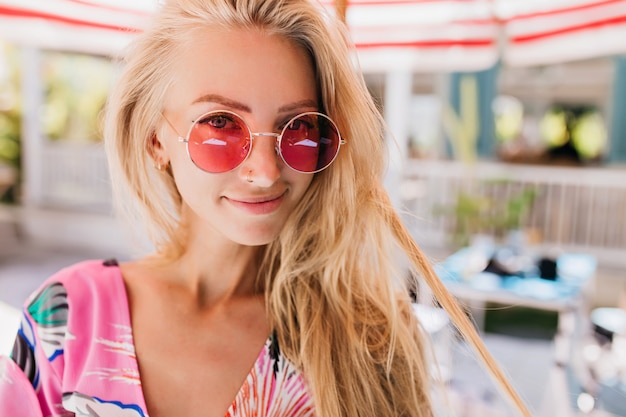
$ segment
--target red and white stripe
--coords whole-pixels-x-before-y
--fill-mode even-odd
[[[617,54],[626,53],[626,0],[348,0],[346,18],[361,67],[366,71],[408,70],[420,72],[480,70],[491,67],[500,57],[508,66],[540,65]],[[51,49],[77,51],[117,56],[142,27],[157,7],[158,0],[0,0],[0,38],[13,42]],[[334,0],[320,0],[331,13],[335,7]]]
[[[488,68],[497,61],[497,40],[498,26],[493,17],[489,0],[349,0],[346,11],[346,21],[357,50],[360,64],[365,70],[407,69],[419,72],[476,70]],[[335,7],[333,1],[324,1],[324,5],[331,10]]]
[[[489,0],[356,0],[348,3],[347,21],[356,45],[361,66],[370,71],[406,68],[417,71],[445,71],[482,69],[493,65],[498,57],[494,39],[497,29],[489,9]],[[11,41],[45,48],[117,55],[140,29],[156,7],[157,0],[0,0],[0,37]],[[333,12],[334,2],[327,0],[322,3]]]
[[[0,0],[0,37],[11,42],[58,50],[66,50],[109,55],[116,55],[126,46],[135,34],[141,31],[143,25],[156,8],[156,2],[149,0],[120,2],[99,0]]]
[[[506,40],[506,45],[503,51],[503,59],[505,63],[512,66],[541,65],[625,53],[626,49],[626,0],[554,0],[550,1],[538,0],[498,0],[496,12],[502,19]]]

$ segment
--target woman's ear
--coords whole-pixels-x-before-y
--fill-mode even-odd
[[[156,132],[153,132],[151,136],[146,145],[146,149],[148,153],[154,161],[155,167],[160,170],[167,166],[169,162],[169,158],[165,149],[165,148],[157,136]]]

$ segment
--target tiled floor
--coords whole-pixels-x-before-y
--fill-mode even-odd
[[[567,369],[555,367],[553,361],[553,343],[547,340],[537,339],[523,339],[500,335],[486,334],[484,338],[489,349],[510,377],[516,387],[538,417],[569,417],[580,416],[571,410],[579,391],[568,380]],[[100,254],[93,250],[63,250],[22,244],[0,249],[0,301],[18,309],[28,296],[39,284],[51,274],[61,268],[75,262],[91,258],[109,257],[111,254]],[[458,410],[456,417],[480,417],[511,416],[515,415],[478,362],[473,352],[461,343],[453,344],[451,387],[449,398],[450,405]],[[599,411],[589,414],[597,417],[612,415]]]

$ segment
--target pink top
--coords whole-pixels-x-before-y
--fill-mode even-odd
[[[22,323],[10,358],[0,356],[0,417],[86,416],[115,417],[148,416],[141,386],[141,380],[136,359],[127,296],[121,272],[115,261],[85,261],[60,271],[45,282],[26,304]],[[281,353],[274,338],[270,336],[225,416],[230,417],[264,416],[271,417],[301,417],[314,415],[314,405],[303,376]]]

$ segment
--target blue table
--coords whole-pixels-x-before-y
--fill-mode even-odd
[[[586,325],[588,314],[588,300],[594,282],[597,260],[589,254],[565,253],[556,258],[556,277],[551,281],[532,274],[523,277],[511,275],[505,276],[482,272],[488,259],[494,254],[479,247],[466,247],[451,255],[435,267],[436,272],[447,288],[462,304],[468,307],[478,328],[482,329],[484,322],[485,304],[490,302],[510,306],[518,306],[558,312],[558,328],[555,340],[555,361],[560,365],[568,363],[571,355],[572,345],[578,331]]]
[[[556,257],[556,277],[550,280],[542,278],[536,274],[522,276],[512,275],[499,275],[489,272],[482,272],[487,260],[493,255],[480,248],[466,247],[451,255],[441,263],[435,266],[435,270],[448,289],[456,296],[461,299],[523,306],[552,311],[565,311],[577,308],[594,281],[597,262],[593,256],[586,254],[566,253]]]

